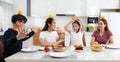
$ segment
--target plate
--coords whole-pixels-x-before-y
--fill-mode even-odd
[[[62,58],[63,57],[67,57],[71,54],[63,52],[62,52],[52,52],[48,54],[52,57]]]
[[[91,50],[95,52],[99,52],[103,51],[105,47],[97,48],[91,47]]]
[[[101,49],[96,49],[92,48],[92,51],[96,52],[100,52],[104,50],[103,48]]]
[[[21,48],[21,52],[29,53],[38,51],[38,49],[34,48],[23,48],[22,50]]]
[[[75,52],[80,52],[84,50],[82,50],[75,50]]]
[[[39,47],[38,50],[43,51],[44,51],[44,48],[46,47]]]
[[[107,45],[106,48],[111,49],[120,49],[120,46],[116,45]]]

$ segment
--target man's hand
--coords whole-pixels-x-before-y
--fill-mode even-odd
[[[29,37],[28,34],[29,33],[23,30],[19,31],[16,37],[18,41],[19,40]]]

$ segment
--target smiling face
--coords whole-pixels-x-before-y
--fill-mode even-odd
[[[53,30],[54,30],[56,26],[56,22],[53,20],[51,24],[48,24],[49,28]]]
[[[17,21],[16,24],[16,25],[19,29],[20,30],[26,29],[25,28],[25,24],[26,23]]]
[[[104,24],[104,23],[101,19],[98,24],[98,29],[100,30],[104,30],[106,26],[106,24]]]
[[[73,30],[77,32],[80,28],[80,27],[77,23],[73,23],[72,27],[73,25]]]

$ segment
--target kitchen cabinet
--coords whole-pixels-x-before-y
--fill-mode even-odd
[[[13,0],[0,0],[0,1],[4,2],[8,4],[13,4]]]
[[[89,16],[99,16],[99,10],[101,9],[105,9],[103,8],[109,9],[113,8],[115,9],[119,8],[119,0],[31,0],[31,15],[43,16],[47,16],[49,14],[54,14],[52,15],[61,14],[71,14],[83,17],[86,16],[86,17]],[[38,6],[39,4],[39,8]],[[107,3],[108,2],[110,3]]]
[[[100,10],[101,9],[118,9],[119,7],[119,0],[87,0],[87,5],[86,3],[87,11],[87,16],[99,16]]]
[[[75,14],[79,16],[86,16],[86,0],[31,0],[31,15],[43,16],[47,16],[49,14],[54,14],[52,15],[61,14]],[[39,4],[39,8],[38,6]]]

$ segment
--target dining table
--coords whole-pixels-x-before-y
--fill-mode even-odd
[[[32,52],[23,52],[21,51],[10,56],[6,58],[5,59],[6,62],[120,62],[120,49],[112,49],[106,48],[99,52],[92,51],[91,48],[92,47],[86,46],[88,47],[84,47],[84,49],[80,51],[76,51],[74,47],[70,47],[68,48],[63,52],[54,52],[51,48],[50,50],[47,54],[44,50],[39,50]],[[49,55],[51,53],[65,53],[69,54],[69,56],[61,57],[53,57]],[[39,48],[39,46],[35,46],[34,48]],[[62,56],[64,56],[64,54],[59,55]]]

